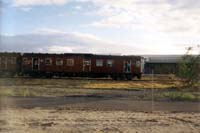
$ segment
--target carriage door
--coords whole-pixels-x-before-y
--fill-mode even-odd
[[[83,64],[83,72],[90,72],[91,70],[91,60],[89,59],[84,59]]]
[[[125,60],[124,63],[124,72],[127,73],[131,73],[131,60]]]
[[[37,58],[33,58],[32,61],[32,69],[35,70],[39,70],[39,59]]]

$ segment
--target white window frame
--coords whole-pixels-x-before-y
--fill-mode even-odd
[[[84,66],[90,66],[91,64],[91,60],[84,60]]]
[[[140,67],[141,65],[141,61],[136,61],[136,67]]]
[[[73,58],[69,58],[67,59],[66,60],[66,65],[69,66],[74,66],[74,59]]]
[[[103,67],[103,59],[97,59],[96,62],[96,67]]]
[[[61,58],[56,58],[56,66],[62,66],[63,64],[63,59]],[[62,62],[58,63],[58,61],[59,60]]]
[[[52,65],[52,59],[50,58],[45,58],[45,65]],[[48,64],[47,61],[47,60],[49,60]]]
[[[107,67],[112,67],[113,65],[113,60],[112,59],[108,59],[106,63],[107,63]]]

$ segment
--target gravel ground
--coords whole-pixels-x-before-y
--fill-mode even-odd
[[[67,110],[58,108],[50,109],[42,109],[40,108],[28,109],[6,108],[1,110],[0,115],[0,132],[5,133],[9,132],[10,133],[48,133],[63,132],[61,133],[72,132],[74,133],[79,132],[88,132],[86,133],[95,132],[103,132],[123,133],[121,132],[130,133],[142,133],[146,132],[159,133],[170,133],[168,132],[177,133],[196,133],[200,132],[200,113],[189,113],[183,112],[179,113],[161,112],[146,113],[144,112],[122,111],[89,111],[71,110]]]

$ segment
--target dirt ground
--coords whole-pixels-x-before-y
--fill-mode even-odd
[[[43,109],[39,108],[29,109],[7,109],[9,108],[1,110],[0,115],[0,132],[5,133],[9,132],[14,133],[61,133],[73,132],[72,133],[80,132],[91,133],[89,132],[116,133],[123,133],[121,132],[130,133],[184,133],[198,133],[200,130],[200,113],[179,113],[161,112],[147,113],[143,112],[121,111],[86,111],[74,110],[50,109]]]
[[[74,96],[56,97],[25,97],[27,98],[21,97],[0,97],[0,108],[4,109],[5,108],[19,108],[30,109],[39,107],[45,109],[74,109],[78,110],[99,111],[135,111],[150,112],[154,111],[183,112],[200,112],[200,106],[199,102],[181,101],[153,101],[153,102],[149,100],[136,100],[134,96],[134,93],[132,96],[128,96],[124,94],[119,95],[121,96],[115,96],[97,95],[78,95]]]
[[[75,133],[84,132],[88,133],[92,132],[115,133],[119,132],[132,133],[167,133],[171,132],[176,133],[195,133],[200,132],[200,104],[198,99],[193,101],[194,97],[199,97],[199,92],[184,92],[182,93],[188,93],[185,97],[193,100],[176,100],[175,101],[165,97],[160,97],[160,94],[168,92],[175,94],[178,92],[172,88],[176,84],[172,81],[159,82],[155,84],[159,88],[152,90],[147,88],[152,86],[149,81],[116,81],[104,80],[52,79],[0,79],[0,132],[3,133],[62,133],[70,132]],[[152,93],[153,95],[153,103],[152,100]]]

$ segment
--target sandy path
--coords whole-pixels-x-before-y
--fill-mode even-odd
[[[163,112],[145,113],[141,112],[119,111],[84,111],[72,110],[50,109],[43,109],[39,108],[29,109],[11,109],[7,108],[0,111],[0,132],[5,133],[9,132],[14,133],[24,133],[28,132],[33,133],[47,133],[64,132],[62,133],[71,132],[109,132],[118,133],[116,132],[137,133],[149,132],[156,133],[167,133],[171,132],[176,133],[195,133],[200,132],[200,113],[175,113]]]

